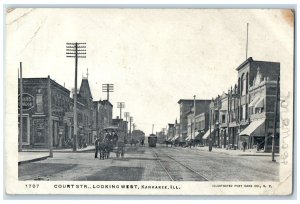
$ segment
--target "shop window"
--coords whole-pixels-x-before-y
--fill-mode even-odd
[[[23,118],[22,123],[22,144],[29,144],[30,142],[30,124],[29,117],[30,116],[26,115],[21,118]],[[19,129],[18,127],[19,131],[19,135],[20,133],[20,115],[18,118]]]

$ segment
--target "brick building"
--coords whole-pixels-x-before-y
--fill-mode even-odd
[[[63,147],[67,145],[66,142],[71,136],[71,124],[64,120],[65,116],[65,113],[70,111],[70,91],[53,80],[49,78],[23,78],[23,126],[22,146],[26,148],[49,148],[49,137],[48,128],[49,120],[51,120],[52,126],[53,147]],[[51,107],[52,111],[50,116],[49,114],[49,102],[51,99]],[[20,108],[20,91],[19,94],[19,100],[18,104]],[[19,124],[20,122],[20,111],[19,113]],[[47,87],[50,83],[50,89]],[[51,98],[49,100],[49,93]]]
[[[194,104],[194,100],[192,99],[180,99],[178,102],[178,103],[180,107],[180,141],[184,141],[189,135],[188,134],[188,115],[192,114]],[[209,111],[209,105],[211,101],[212,100],[195,100],[196,108],[196,115]]]
[[[95,137],[101,134],[102,131],[103,133],[104,128],[108,127],[112,125],[112,117],[113,105],[107,100],[100,100],[98,101],[94,101],[93,103],[94,107],[93,118],[94,123],[93,124],[93,139],[94,141]]]
[[[236,149],[241,148],[243,142],[247,142],[247,148],[253,148],[258,146],[266,151],[269,151],[271,147],[271,135],[273,134],[274,118],[274,113],[276,97],[276,81],[280,73],[280,64],[275,62],[255,61],[250,57],[237,68],[238,74],[238,83],[226,93],[217,96],[210,105],[210,116],[209,114],[211,137],[213,145],[217,147],[230,148]],[[279,135],[277,135],[275,140],[277,147],[279,144]],[[209,138],[209,131],[206,132],[203,138]],[[276,131],[279,132],[279,127]]]

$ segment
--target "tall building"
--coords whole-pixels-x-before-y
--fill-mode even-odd
[[[252,106],[250,99],[251,99],[250,89],[253,90],[252,87],[257,86],[258,81],[262,82],[263,81],[269,81],[267,84],[272,83],[270,81],[276,81],[280,73],[280,63],[274,62],[258,61],[254,60],[250,57],[239,66],[235,69],[238,71],[238,84],[239,106],[238,110],[239,122],[239,134],[240,136],[244,129],[251,123],[249,111],[250,105]],[[267,104],[265,103],[263,107],[264,112],[266,112],[270,115],[271,110],[275,108],[274,101]],[[240,148],[243,141],[244,143],[243,139],[239,138],[239,143],[236,145]],[[269,90],[274,89],[274,87],[267,85]],[[273,94],[268,91],[265,91],[266,95]],[[268,96],[268,99],[274,98],[274,94],[272,97]],[[249,140],[247,138],[248,144],[249,146]]]
[[[93,143],[92,129],[93,127],[93,118],[94,106],[93,99],[88,80],[88,78],[83,78],[81,84],[77,98],[79,103],[83,104],[83,105],[78,114],[78,126],[79,130],[78,137],[78,142],[79,146],[85,143],[89,145]]]
[[[246,142],[248,148],[254,148],[263,149],[268,152],[271,148],[272,137],[274,130],[274,113],[276,98],[276,81],[280,74],[280,64],[276,62],[256,61],[250,57],[237,68],[238,74],[238,83],[226,93],[217,96],[210,105],[210,113],[209,117],[210,125],[210,131],[205,134],[205,138],[209,138],[209,132],[211,132],[212,144],[218,147],[225,147],[231,149],[242,148],[242,144]],[[275,142],[278,147],[279,144],[279,135],[275,135]],[[279,132],[279,113],[276,120],[278,124],[277,132]]]

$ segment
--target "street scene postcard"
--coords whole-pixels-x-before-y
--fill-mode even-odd
[[[5,87],[5,128],[4,132],[5,186],[6,194],[139,195],[289,195],[293,193],[294,88],[294,21],[295,11],[290,9],[225,9],[91,8],[23,8],[7,7],[4,26],[5,36]]]

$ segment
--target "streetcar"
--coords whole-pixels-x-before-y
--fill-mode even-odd
[[[148,138],[148,143],[149,147],[156,147],[157,140],[157,136],[154,134],[150,134],[150,136]]]

